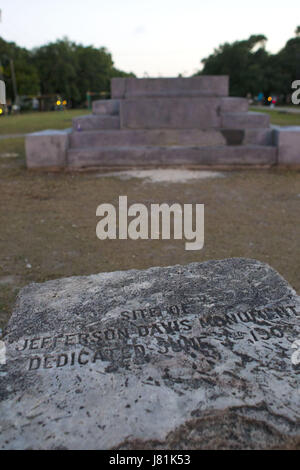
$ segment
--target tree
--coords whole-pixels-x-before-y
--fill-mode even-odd
[[[6,83],[8,99],[14,99],[10,63],[13,59],[18,91],[19,95],[55,94],[60,95],[76,106],[86,101],[86,91],[104,92],[110,92],[110,78],[117,77],[135,76],[134,74],[124,72],[115,68],[111,55],[104,47],[98,48],[77,44],[66,38],[44,45],[31,51],[21,48],[12,42],[7,42],[0,38],[0,70]]]
[[[230,94],[234,96],[244,96],[248,93],[255,95],[262,91],[265,95],[274,94],[281,95],[285,97],[290,94],[291,88],[291,83],[296,79],[300,79],[300,27],[296,28],[296,37],[289,40],[281,51],[277,54],[271,54],[265,50],[266,37],[262,35],[251,35],[248,40],[237,41],[231,44],[227,43],[223,44],[208,57],[202,60],[203,65],[203,70],[195,75],[206,74],[218,75],[225,74],[230,76]]]
[[[282,50],[277,54],[277,59],[279,66],[280,72],[282,79],[282,87],[281,92],[286,95],[290,93],[291,87],[291,83],[295,80],[300,78],[300,36],[288,40],[286,44]]]
[[[202,60],[204,66],[202,71],[197,73],[197,75],[203,74],[214,75],[230,75],[230,94],[236,96],[244,96],[249,92],[253,94],[261,90],[264,85],[264,68],[266,67],[269,57],[269,55],[265,48],[266,37],[262,35],[251,35],[248,40],[236,41],[232,44],[228,43],[223,44],[217,49],[209,57]]]
[[[114,68],[111,54],[104,47],[98,48],[91,46],[84,46],[70,41],[66,38],[53,42],[39,48],[34,51],[34,58],[35,64],[39,73],[41,84],[41,89],[44,94],[58,94],[72,102],[73,106],[79,105],[85,101],[87,91],[103,92],[104,91],[109,92],[110,88],[110,79],[114,76],[121,74],[125,77],[129,75]]]
[[[15,100],[13,88],[11,72],[11,59],[13,62],[17,86],[17,91],[19,95],[34,95],[39,93],[39,81],[38,71],[33,62],[32,53],[23,48],[18,47],[14,42],[7,42],[0,37],[0,60],[2,68],[3,77],[6,83],[6,89],[7,99]]]
[[[63,40],[59,40],[54,43],[50,43],[33,51],[34,62],[39,74],[40,80],[40,88],[42,94],[59,94],[69,100],[80,101],[80,93],[77,86],[78,76],[77,78],[78,67],[76,53],[76,45],[65,38]]]
[[[113,64],[111,54],[104,48],[97,49],[91,46],[86,47],[79,45],[76,49],[75,56],[76,54],[77,72],[77,78],[76,82],[80,95],[81,102],[85,99],[87,91],[94,91],[96,92],[109,91],[110,87],[110,81]]]

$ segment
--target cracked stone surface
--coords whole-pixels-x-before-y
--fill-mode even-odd
[[[254,260],[236,258],[163,268],[157,267],[142,271],[135,270],[61,279],[27,286],[20,293],[13,313],[2,340],[2,352],[0,356],[0,449],[139,449],[296,448],[300,442],[300,391],[299,387],[300,351],[299,297],[282,277],[267,265]]]

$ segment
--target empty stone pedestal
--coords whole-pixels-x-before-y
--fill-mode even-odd
[[[277,150],[273,140],[273,131],[269,125],[269,116],[262,113],[248,113],[248,99],[228,96],[229,76],[199,76],[187,78],[148,78],[144,79],[128,78],[114,78],[111,82],[111,99],[94,101],[92,114],[73,118],[73,131],[68,137],[66,156],[59,158],[49,137],[49,149],[41,151],[41,144],[38,136],[31,136],[26,147],[28,168],[53,166],[53,161],[59,160],[59,164],[69,169],[100,167],[131,167],[176,166],[180,165],[201,167],[214,166],[229,168],[258,166],[269,167],[277,164]]]

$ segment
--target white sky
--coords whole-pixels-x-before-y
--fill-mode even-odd
[[[111,53],[116,67],[125,71],[132,71],[141,78],[146,73],[150,76],[176,76],[180,73],[188,76],[201,68],[201,59],[207,56],[222,43],[247,38],[252,34],[264,34],[268,37],[267,49],[274,53],[283,47],[287,39],[293,36],[296,26],[300,24],[300,0],[112,0],[0,0],[0,8],[2,12],[2,21],[0,25],[0,34],[6,41],[14,41],[20,46],[31,48],[66,36],[76,42],[97,47],[105,46]]]

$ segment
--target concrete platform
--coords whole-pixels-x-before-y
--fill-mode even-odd
[[[50,135],[33,135],[26,138],[27,165],[31,168],[52,167],[67,168],[112,167],[185,165],[190,166],[268,166],[278,164],[288,166],[299,165],[300,139],[299,129],[292,128],[286,129],[270,127],[268,114],[253,112],[248,112],[248,99],[228,96],[228,76],[200,76],[188,78],[160,78],[156,79],[116,78],[111,80],[111,100],[98,100],[93,103],[93,114],[73,118],[73,132],[64,135],[59,131]]]

